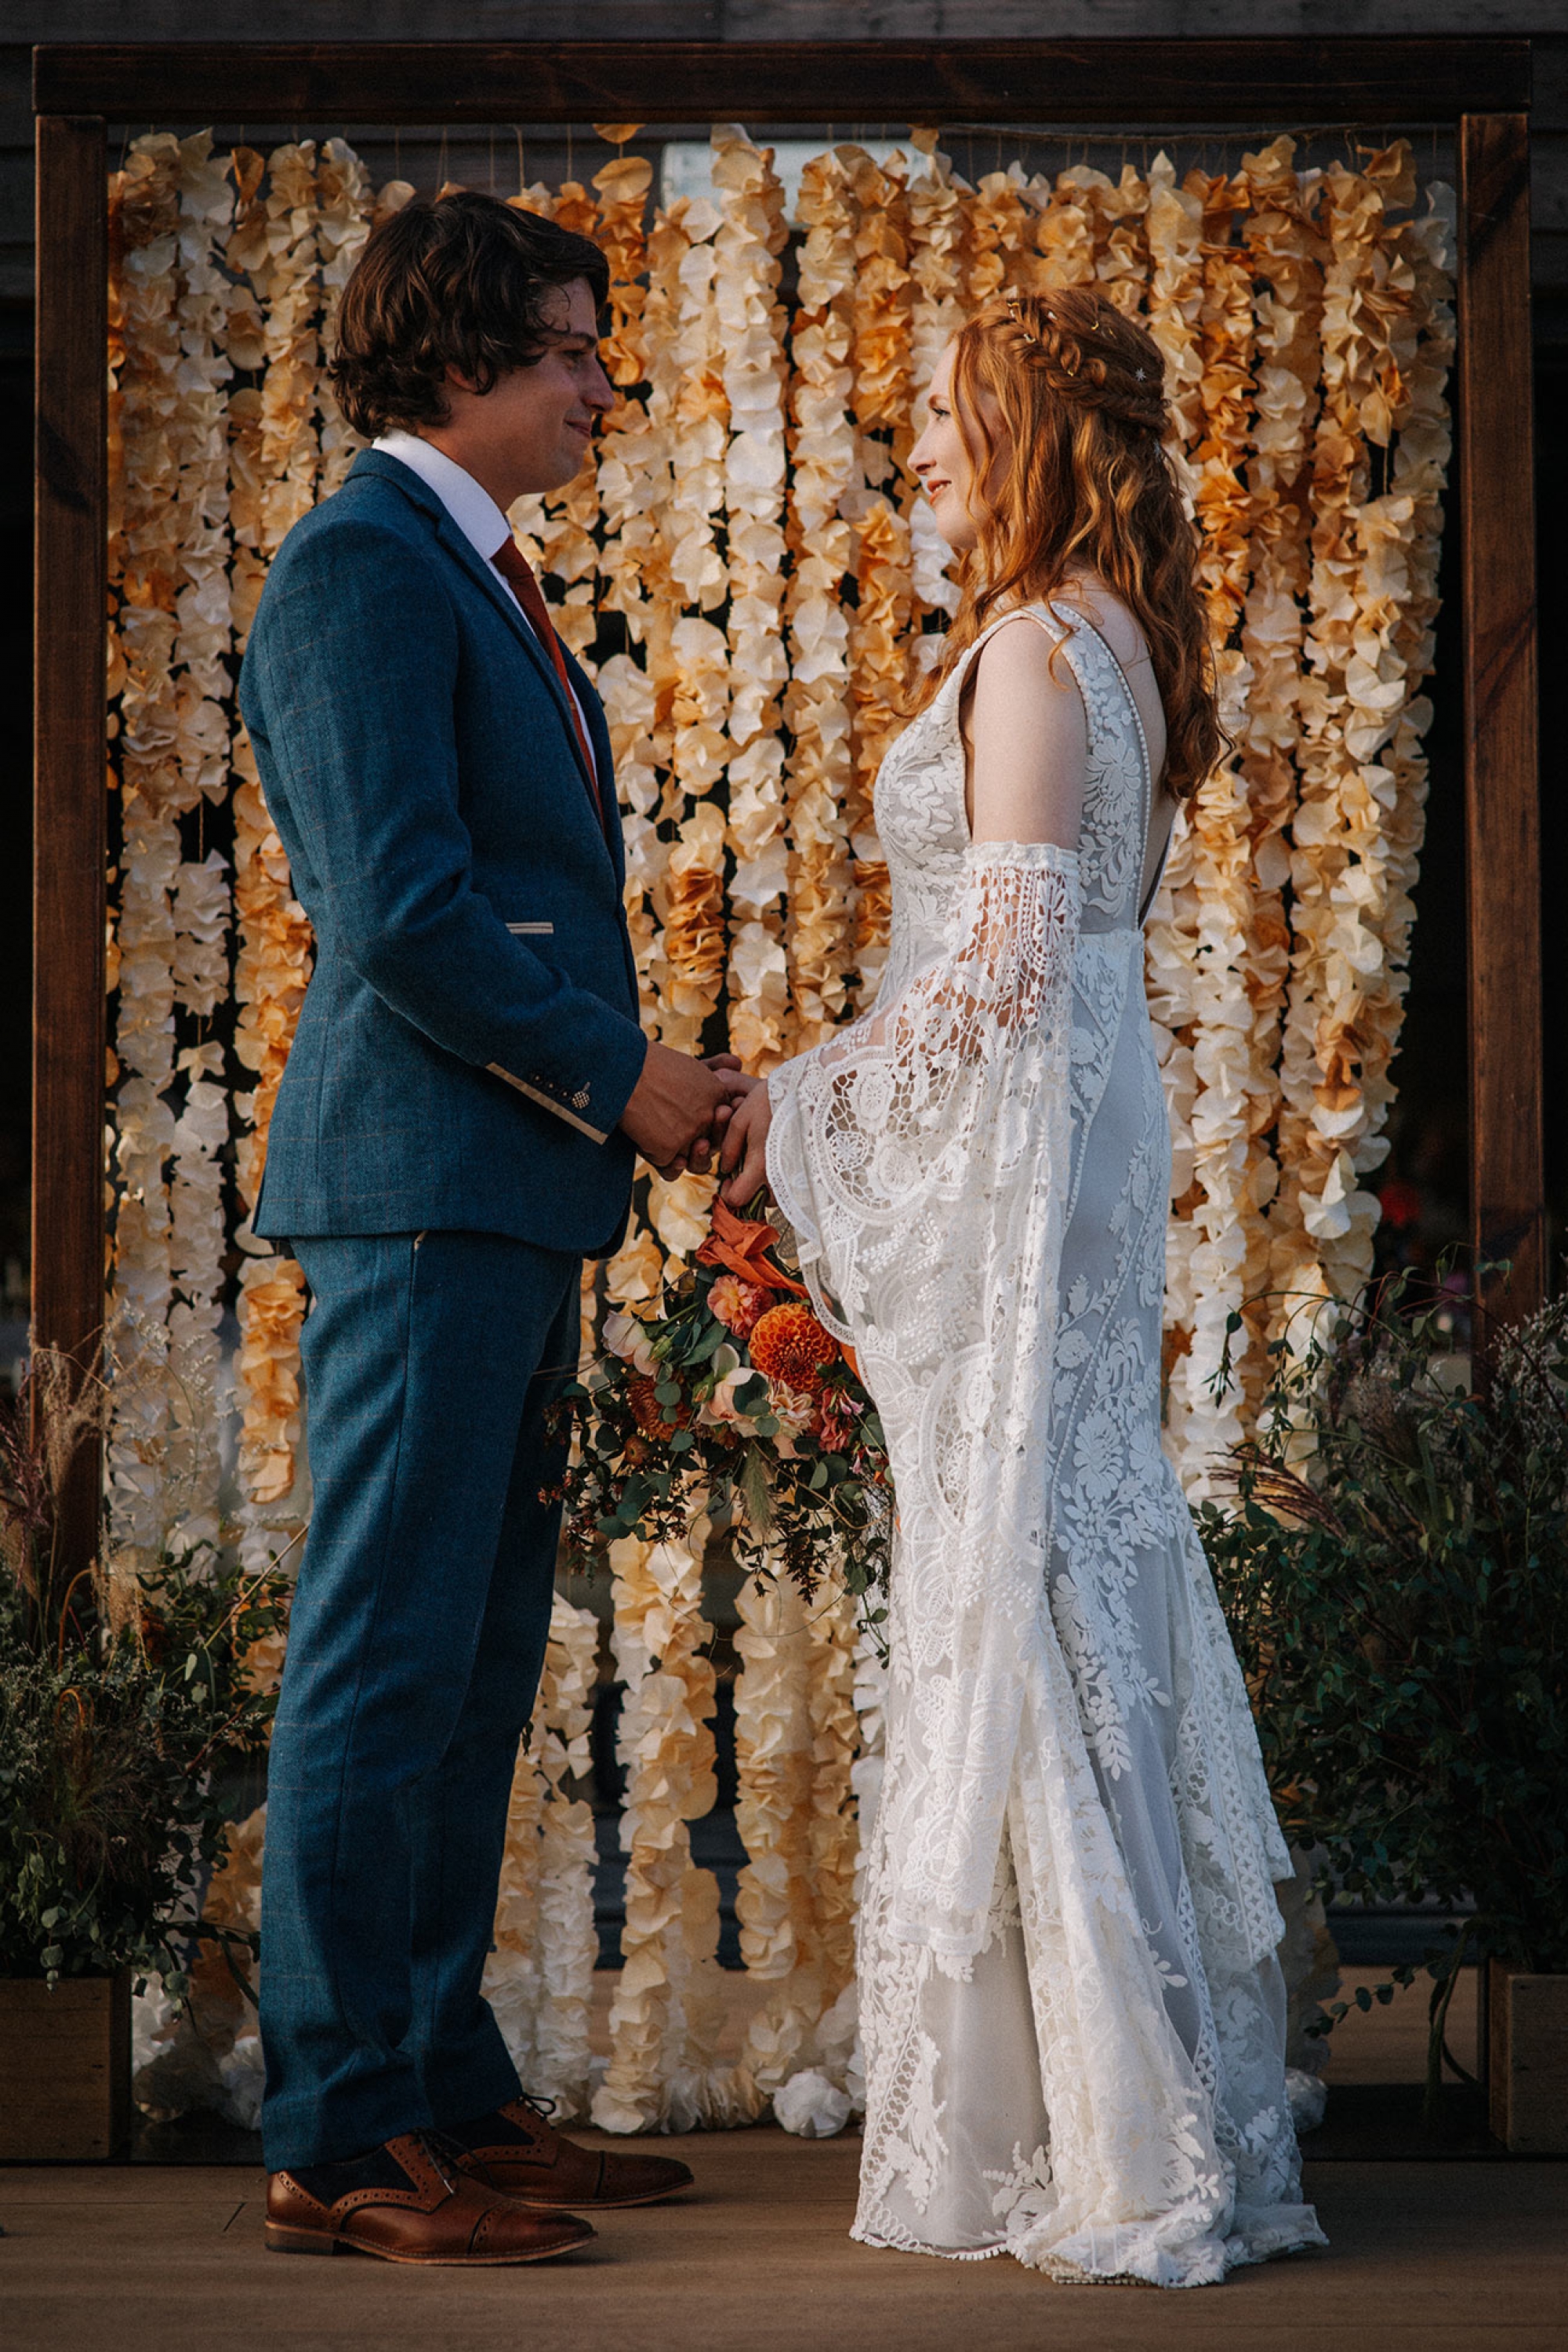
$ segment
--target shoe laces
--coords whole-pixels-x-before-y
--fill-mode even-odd
[[[462,2178],[458,2160],[465,2152],[458,2142],[447,2134],[431,2127],[424,2127],[408,2135],[417,2143],[443,2182],[448,2193],[457,2193]]]
[[[528,2107],[547,2123],[552,2123],[558,2103],[553,2099],[538,2097],[521,2090],[518,2095],[518,2102]]]

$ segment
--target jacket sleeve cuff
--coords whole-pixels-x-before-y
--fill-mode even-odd
[[[635,1024],[615,1015],[613,1032],[596,1040],[595,1072],[565,1075],[528,1066],[514,1069],[494,1060],[486,1066],[489,1072],[596,1143],[605,1144],[614,1131],[641,1075],[647,1054],[647,1040]]]

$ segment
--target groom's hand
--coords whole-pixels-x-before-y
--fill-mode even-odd
[[[705,1169],[710,1146],[721,1132],[733,1104],[757,1083],[745,1076],[732,1055],[719,1055],[705,1063],[650,1041],[642,1072],[619,1121],[622,1129],[661,1175],[677,1175],[689,1164]]]

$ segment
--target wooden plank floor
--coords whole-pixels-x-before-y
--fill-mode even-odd
[[[998,2352],[1060,2345],[1066,2352],[1564,2352],[1568,2330],[1568,2164],[1309,2162],[1308,2185],[1333,2242],[1331,2251],[1237,2275],[1223,2291],[1184,2295],[1061,2289],[1005,2260],[960,2265],[860,2249],[848,2241],[859,2141],[800,2142],[771,2128],[658,2143],[685,2154],[698,2178],[692,2197],[666,2209],[605,2216],[597,2244],[579,2259],[509,2273],[416,2273],[363,2261],[268,2258],[261,2244],[261,2173],[205,2166],[0,2168],[0,2346],[7,2352]],[[1420,2079],[1425,2050],[1425,1991],[1419,1988],[1366,2016],[1353,2012],[1333,2036],[1331,2084],[1394,2084]],[[1474,2053],[1474,1986],[1467,1981],[1456,2001],[1451,2041],[1467,2062]],[[753,1989],[737,1978],[726,2038],[737,2042]],[[614,1976],[595,1980],[596,2010],[607,2012]],[[1384,1972],[1346,1971],[1346,1990]]]
[[[665,2143],[694,2165],[697,2190],[678,2205],[604,2216],[598,2242],[578,2258],[515,2271],[422,2273],[357,2259],[325,2261],[268,2256],[261,2242],[262,2176],[231,2168],[14,2168],[0,2174],[0,2342],[14,2352],[1004,2352],[1058,2345],[1077,2352],[1563,2352],[1568,2301],[1568,2168],[1559,2165],[1324,2165],[1308,2177],[1333,2249],[1237,2274],[1223,2290],[1172,2294],[1058,2287],[1006,2260],[962,2264],[866,2250],[848,2241],[859,2141],[804,2142],[769,2128]]]

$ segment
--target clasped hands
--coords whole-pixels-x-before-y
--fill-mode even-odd
[[[669,1180],[689,1170],[707,1173],[717,1156],[729,1179],[723,1190],[731,1205],[743,1205],[763,1181],[769,1101],[765,1084],[745,1073],[734,1055],[720,1054],[700,1060],[650,1041],[642,1072],[619,1121],[622,1129],[660,1175]]]

